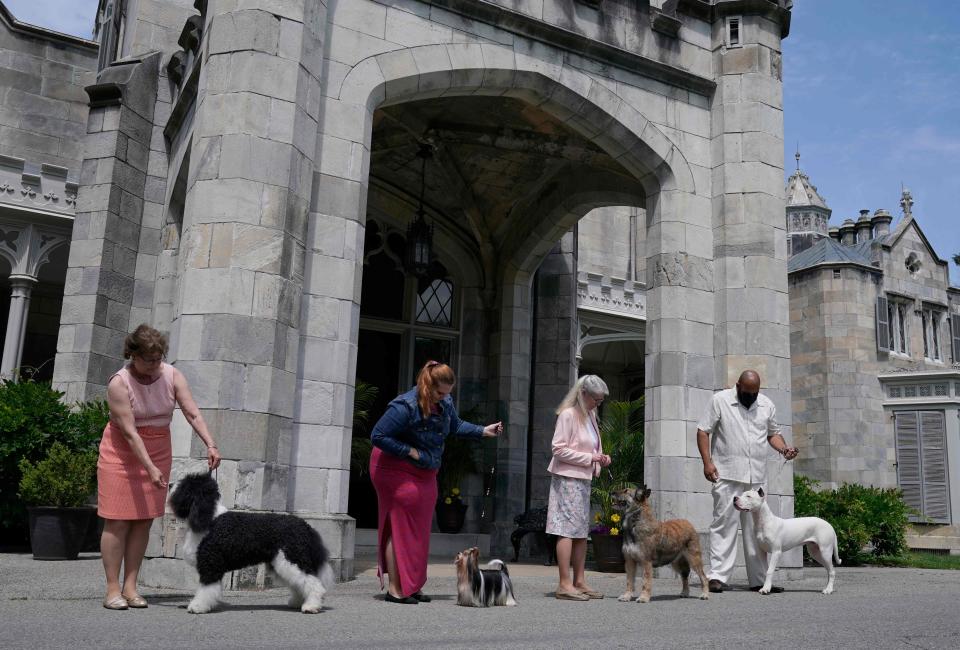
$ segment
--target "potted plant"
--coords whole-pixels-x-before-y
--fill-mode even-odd
[[[51,446],[46,458],[35,463],[25,458],[20,462],[19,467],[22,475],[19,486],[19,495],[28,506],[30,540],[34,558],[38,560],[76,560],[96,510],[86,504],[96,487],[96,474],[97,454],[94,450],[72,451],[58,441]]]
[[[436,508],[437,526],[442,533],[459,533],[464,524],[467,505],[462,501],[459,487],[454,487],[449,490],[441,493],[439,501]]]
[[[591,497],[598,510],[590,534],[594,559],[598,570],[609,572],[623,572],[622,539],[620,525],[623,515],[614,509],[611,499],[612,492],[626,485],[643,484],[644,466],[643,398],[632,401],[615,401],[607,403],[600,425],[600,432],[603,449],[611,458],[611,465],[603,470],[593,481]]]
[[[355,387],[353,417],[353,430],[351,442],[348,511],[356,520],[356,528],[376,528],[378,522],[377,497],[369,475],[370,459],[373,447],[368,430],[372,412],[377,400],[379,389],[373,385],[358,379]]]

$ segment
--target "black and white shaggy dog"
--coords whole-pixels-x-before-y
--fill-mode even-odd
[[[479,548],[473,547],[457,554],[455,561],[457,579],[458,605],[476,607],[505,606],[513,606],[517,605],[513,592],[512,582],[505,564],[500,560],[493,560],[483,567],[479,566]]]
[[[188,528],[184,544],[184,560],[198,570],[200,586],[187,608],[188,612],[200,614],[210,612],[220,602],[222,577],[227,572],[262,563],[268,564],[280,579],[288,585],[292,592],[289,604],[305,613],[318,613],[323,609],[322,599],[327,589],[333,582],[333,575],[328,563],[328,553],[318,533],[302,519],[288,514],[229,512],[219,503],[220,493],[215,479],[208,473],[186,475],[177,484],[170,497],[171,508],[177,518],[186,521]]]

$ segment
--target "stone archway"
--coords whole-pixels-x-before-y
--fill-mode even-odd
[[[599,80],[567,64],[556,63],[535,53],[498,45],[466,43],[423,46],[397,50],[362,59],[345,76],[338,90],[331,87],[318,132],[318,170],[314,175],[310,220],[355,241],[363,228],[370,167],[371,127],[376,109],[434,97],[496,95],[518,99],[545,112],[606,152],[632,179],[639,191],[630,192],[634,202],[641,193],[653,233],[648,242],[651,260],[677,252],[676,242],[660,235],[659,222],[702,228],[710,248],[710,204],[697,191],[694,174],[679,147],[632,105]],[[557,196],[556,205],[517,247],[498,273],[489,366],[491,414],[508,422],[510,444],[502,444],[498,452],[497,493],[505,497],[496,505],[495,544],[504,540],[514,514],[523,507],[526,467],[527,398],[530,374],[528,331],[530,327],[529,288],[533,270],[559,236],[548,241],[592,207],[625,202],[616,188],[598,182],[596,188],[583,187],[584,197]],[[298,443],[298,432],[320,426],[344,441],[349,440],[349,422],[346,418],[353,378],[348,362],[346,372],[325,381],[298,379],[298,405],[295,409],[294,448]],[[359,253],[355,250],[336,255],[316,248],[308,253],[308,265],[331,270],[323,287],[304,284],[304,302],[321,297],[330,302],[331,276],[336,278],[336,300],[341,314],[358,312],[359,292],[342,289],[356,286]],[[355,358],[355,342],[347,330],[328,337],[301,333],[301,365],[306,365],[318,350],[326,350],[338,357]],[[320,393],[333,396],[332,412],[318,422],[313,409],[304,409]],[[325,469],[299,466],[295,483],[322,472],[327,475],[328,492],[338,480]],[[650,387],[654,404],[662,388],[653,372]],[[658,287],[658,297],[670,299],[675,287]]]

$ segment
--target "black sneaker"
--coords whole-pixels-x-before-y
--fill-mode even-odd
[[[410,596],[415,599],[419,602],[428,603],[426,602],[431,602],[432,598],[426,595],[421,591],[418,591]]]
[[[725,584],[719,580],[715,579],[711,579],[708,583],[708,588],[709,592],[714,593],[722,593],[724,590]]]
[[[783,593],[785,588],[777,586],[772,586],[770,593]],[[759,592],[762,586],[752,586],[748,589],[753,592]]]
[[[418,600],[410,596],[406,597],[402,597],[398,598],[387,592],[385,597],[385,601],[387,602],[405,604],[418,604]]]

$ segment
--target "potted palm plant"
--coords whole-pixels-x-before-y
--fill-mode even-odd
[[[41,560],[75,560],[82,546],[95,511],[93,507],[86,505],[96,487],[97,454],[94,450],[72,451],[60,442],[55,442],[50,448],[47,457],[34,463],[24,458],[20,463],[21,479],[19,485],[19,495],[28,507],[30,541],[34,559]]]
[[[631,401],[616,401],[606,403],[600,427],[600,432],[604,453],[610,455],[612,463],[593,481],[591,498],[598,509],[590,533],[594,560],[598,570],[608,572],[624,572],[624,563],[622,552],[622,531],[619,526],[623,514],[616,511],[612,504],[611,495],[616,489],[632,484],[643,484],[644,474],[644,455],[643,398]]]

